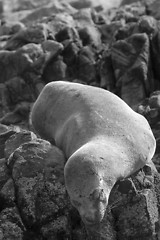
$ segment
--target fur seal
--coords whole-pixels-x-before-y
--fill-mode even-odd
[[[91,225],[102,221],[108,202],[110,192],[117,180],[126,178],[141,168],[151,160],[155,151],[156,143],[148,122],[144,117],[134,111],[122,100],[117,96],[110,92],[96,87],[88,86],[76,83],[58,81],[47,84],[42,91],[33,106],[31,114],[31,120],[34,128],[41,137],[53,143],[63,151],[67,159],[64,170],[65,184],[72,203],[78,210],[83,221],[87,225]]]

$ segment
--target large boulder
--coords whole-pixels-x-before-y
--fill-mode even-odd
[[[26,228],[25,235],[30,236],[30,229],[37,229],[36,232],[33,231],[32,235],[36,235],[40,239],[67,239],[71,234],[70,218],[69,213],[74,217],[75,213],[70,204],[66,192],[64,184],[63,170],[65,162],[65,159],[62,152],[57,147],[53,146],[48,142],[43,140],[33,139],[32,134],[25,132],[21,132],[20,134],[16,134],[6,142],[6,148],[5,148],[7,164],[10,171],[14,186],[16,190],[16,203],[19,210],[19,216],[23,221]],[[73,235],[78,239],[78,232],[74,228]],[[12,148],[13,152],[8,159],[8,157]],[[85,232],[81,230],[81,235],[84,236]],[[5,191],[3,198],[7,196]],[[22,141],[23,145],[19,145]],[[21,234],[25,234],[23,230]],[[13,142],[13,148],[11,145]]]
[[[20,31],[25,29],[26,28],[24,24],[20,22],[14,22],[4,21],[4,24],[3,21],[0,27],[0,36],[7,35],[11,35],[15,34]]]
[[[159,191],[160,177],[155,168],[152,162],[141,170],[129,178],[126,179],[117,183],[113,189],[110,196],[109,201],[109,205],[104,218],[102,222],[99,226],[92,226],[87,228],[88,233],[94,238],[90,239],[119,240],[123,239],[126,240],[132,239],[135,240],[155,240],[157,235],[159,237],[159,218],[158,207]]]
[[[68,14],[67,12],[63,13],[60,13],[54,14],[47,18],[43,20],[44,23],[48,23],[47,24],[49,27],[50,31],[51,31],[53,36],[54,36],[61,30],[67,27],[72,28],[76,27],[75,26],[75,22],[72,15]]]
[[[38,74],[40,74],[40,68],[41,70],[44,62],[45,64],[45,55],[43,51],[41,46],[33,43],[29,43],[31,44],[27,44],[20,48],[16,51],[12,51],[4,50],[0,51],[0,68],[1,72],[0,83],[3,83],[12,78],[22,75],[24,71],[32,71],[34,68],[35,72],[36,72],[39,67],[39,71]]]
[[[77,61],[77,78],[89,84],[90,83],[94,81],[96,81],[96,63],[95,54],[91,46],[83,46],[85,47],[81,48],[78,54]]]
[[[148,13],[158,20],[160,20],[160,4],[159,0],[152,0],[150,5],[149,3],[147,8],[148,12]]]
[[[64,61],[67,65],[67,75],[70,80],[71,78],[71,81],[76,78],[77,78],[77,66],[78,56],[79,52],[82,47],[81,41],[80,40],[78,41],[66,40],[65,42],[63,54],[63,59]]]
[[[108,90],[109,91],[113,92],[118,94],[118,88],[116,88],[116,80],[113,69],[111,54],[111,51],[107,50],[108,51],[105,51],[99,63],[99,67],[100,81],[100,87]]]
[[[85,26],[84,28],[80,28],[79,31],[79,35],[81,39],[84,46],[88,45],[92,45],[96,47],[99,47],[101,44],[101,35],[97,28],[95,26],[89,25],[91,26]]]
[[[3,17],[9,20],[10,21],[18,21],[18,20],[26,24],[30,24],[37,21],[37,22],[43,18],[45,18],[52,15],[53,14],[68,12],[70,14],[74,14],[77,10],[71,6],[68,2],[64,1],[52,0],[40,0],[42,1],[34,0],[28,0],[30,1],[22,0],[23,1],[18,0],[14,0],[13,4],[10,4],[10,1],[3,1],[4,3],[4,10]]]
[[[112,62],[116,79],[116,86],[121,89],[120,94],[121,98],[130,106],[135,109],[137,109],[138,104],[148,96],[152,92],[154,88],[152,79],[152,75],[150,63],[150,46],[148,36],[144,33],[140,34],[134,34],[130,37],[123,40],[120,40],[114,43],[111,50]]]
[[[21,218],[20,217],[18,209],[15,207],[11,207],[13,208],[7,208],[1,211],[0,216],[0,233],[1,239],[16,240],[23,240],[24,238],[25,227],[24,226]]]
[[[5,143],[9,138],[11,136],[17,132],[21,131],[20,130],[19,127],[7,127],[6,125],[0,124],[0,159],[3,159],[5,154],[4,151],[5,147]]]
[[[65,81],[66,77],[67,65],[64,63],[63,58],[62,56],[56,56],[52,58],[51,58],[46,65],[43,72],[42,77],[43,81],[46,83],[53,81],[62,80],[64,79]]]
[[[27,27],[29,28],[23,29],[14,34],[8,41],[5,47],[6,50],[15,50],[21,47],[26,44],[31,43],[39,44],[46,40],[49,34],[49,29],[48,29],[46,24],[37,24]]]
[[[89,8],[93,8],[98,9],[105,10],[115,7],[119,6],[122,0],[114,0],[110,1],[100,0],[95,1],[93,0],[85,0],[81,1],[75,0],[71,0],[69,1],[71,5],[72,6],[76,8],[76,9]]]

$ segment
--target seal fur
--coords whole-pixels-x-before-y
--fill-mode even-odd
[[[40,136],[54,144],[63,151],[67,159],[64,171],[65,180],[65,184],[72,203],[78,210],[84,223],[90,225],[102,220],[107,206],[110,193],[117,180],[125,178],[129,176],[138,170],[151,160],[155,151],[156,143],[148,122],[144,117],[134,111],[122,100],[119,97],[108,91],[100,88],[74,83],[59,81],[47,84],[44,88],[33,106],[31,114],[31,120],[34,128]]]

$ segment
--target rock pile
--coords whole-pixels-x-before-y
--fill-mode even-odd
[[[1,124],[0,127],[0,188],[0,199],[1,203],[0,216],[0,233],[1,239],[16,239],[20,240],[29,239],[35,240],[40,239],[55,239],[59,240],[66,239],[86,240],[93,239],[115,240],[124,239],[146,239],[144,240],[158,239],[159,229],[159,208],[160,202],[159,198],[160,190],[160,177],[155,168],[153,162],[147,165],[133,176],[117,183],[111,193],[108,209],[101,225],[92,227],[86,229],[81,220],[77,211],[71,205],[65,190],[63,172],[65,161],[63,154],[57,147],[53,146],[48,142],[38,138],[33,132],[20,129],[19,127],[8,127]]]
[[[107,11],[105,10],[98,12],[95,9],[85,8],[78,10],[72,7],[67,3],[55,1],[49,3],[49,8],[53,13],[47,12],[46,16],[37,13],[37,11],[45,12],[43,8],[47,8],[47,4],[40,7],[35,7],[25,18],[15,22],[11,22],[3,17],[0,28],[0,66],[1,74],[0,78],[1,104],[3,111],[1,122],[5,124],[16,123],[24,119],[29,111],[30,107],[37,97],[45,84],[51,81],[60,80],[79,82],[104,88],[117,94],[130,105],[133,109],[137,110],[137,106],[154,91],[159,87],[159,54],[158,50],[159,28],[159,21],[151,16],[147,15],[147,8],[144,4],[139,2],[123,6],[117,9]],[[11,112],[10,117],[4,115]]]
[[[21,240],[34,239],[61,240],[72,239],[80,240],[85,239],[124,240],[155,240],[160,239],[159,225],[160,197],[160,178],[157,170],[160,171],[159,154],[159,135],[160,94],[159,45],[160,32],[159,28],[158,1],[147,1],[147,4],[142,1],[126,5],[124,0],[121,7],[107,10],[102,6],[90,8],[74,7],[76,5],[60,1],[48,1],[40,5],[34,0],[34,7],[27,5],[30,1],[24,1],[26,5],[18,5],[16,12],[11,13],[7,16],[3,14],[0,29],[0,153],[0,239],[16,239]],[[101,225],[86,229],[76,211],[71,205],[65,190],[63,175],[63,168],[66,160],[62,152],[50,143],[38,138],[32,131],[29,121],[29,114],[33,103],[47,82],[60,80],[83,83],[103,88],[113,92],[118,95],[129,104],[132,108],[146,117],[150,123],[157,141],[157,149],[153,160],[157,168],[151,163],[129,178],[116,184],[111,194],[106,215]],[[54,153],[55,158],[51,160],[50,153]]]

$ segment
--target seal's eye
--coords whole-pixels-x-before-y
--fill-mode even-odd
[[[78,201],[74,200],[71,200],[72,205],[77,208],[79,208],[81,205]]]
[[[100,196],[100,193],[98,189],[96,189],[90,194],[89,199],[92,200],[98,200]]]

